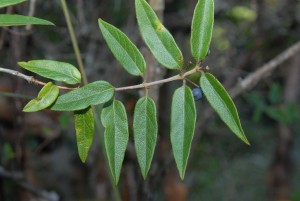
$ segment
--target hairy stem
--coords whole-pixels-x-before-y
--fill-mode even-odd
[[[147,88],[151,86],[165,83],[177,80],[182,80],[186,79],[186,76],[188,76],[197,72],[201,72],[200,71],[202,68],[198,66],[195,67],[195,68],[189,71],[184,73],[185,74],[181,74],[175,75],[175,76],[160,80],[151,82],[146,82],[141,84],[130,86],[115,88],[115,91],[121,91],[137,89],[142,88]]]

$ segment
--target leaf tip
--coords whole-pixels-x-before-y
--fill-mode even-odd
[[[243,141],[249,146],[251,146],[250,142],[245,138]]]
[[[23,112],[30,112],[32,111],[28,110],[29,109],[25,106],[22,111]]]
[[[88,157],[84,156],[79,155],[79,157],[82,163],[85,163],[87,158]]]
[[[185,172],[180,172],[180,178],[183,182],[185,176]]]

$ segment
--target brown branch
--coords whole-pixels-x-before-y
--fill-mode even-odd
[[[188,76],[197,72],[199,72],[203,69],[207,69],[207,66],[206,68],[202,68],[198,66],[195,67],[195,68],[189,71],[184,73],[185,74],[179,74],[172,77],[171,77],[164,79],[151,82],[146,82],[141,84],[130,86],[115,88],[115,91],[119,91],[130,90],[142,88],[149,88],[151,86],[165,83],[177,80],[185,80],[187,76]]]
[[[245,91],[250,89],[252,88],[260,81],[264,78],[270,75],[277,67],[285,61],[296,54],[296,53],[300,51],[300,41],[299,41],[281,53],[271,60],[254,72],[250,74],[243,80],[239,82],[236,86],[232,88],[229,92],[232,98],[234,98],[238,96]]]
[[[26,75],[14,70],[3,68],[0,67],[0,72],[2,72],[10,74],[21,78],[33,84],[45,86],[47,83],[40,81],[36,79],[32,76],[30,76]],[[73,90],[78,89],[78,87],[74,88],[63,86],[58,86],[58,85],[56,86],[60,89],[67,90]]]

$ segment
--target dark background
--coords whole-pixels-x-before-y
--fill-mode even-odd
[[[46,110],[34,113],[23,113],[22,109],[28,101],[28,97],[35,97],[41,87],[32,85],[21,79],[5,74],[0,74],[0,201],[10,201],[57,200],[72,201],[121,200],[125,201],[152,200],[183,201],[183,200],[228,201],[300,200],[300,137],[299,133],[300,81],[300,52],[294,52],[281,64],[275,62],[276,69],[258,80],[258,84],[241,93],[234,99],[246,134],[251,144],[247,146],[236,137],[211,110],[205,99],[196,102],[198,117],[194,140],[184,182],[180,180],[172,154],[169,137],[170,107],[172,94],[180,82],[169,83],[158,88],[149,89],[152,96],[157,102],[159,125],[158,141],[152,165],[147,180],[143,182],[135,155],[132,137],[132,118],[134,106],[139,96],[139,91],[130,91],[116,94],[126,106],[131,135],[118,187],[115,191],[110,182],[107,168],[101,146],[102,133],[97,133],[86,164],[80,162],[77,152],[72,113],[61,113]],[[229,91],[242,80],[297,42],[300,38],[300,2],[296,0],[215,0],[215,21],[210,53],[203,65],[208,65],[213,73]],[[138,84],[140,80],[129,75],[122,69],[109,50],[99,30],[97,21],[100,17],[123,30],[139,48],[147,59],[148,68],[161,70],[149,73],[149,80],[157,80],[175,74],[158,66],[143,43],[136,23],[133,0],[68,0],[68,4],[89,81],[105,80],[117,87]],[[47,1],[38,0],[26,2],[16,6],[0,10],[1,13],[15,13],[29,15],[31,2],[34,9],[34,16],[49,20],[55,23],[55,27],[37,26],[27,29],[23,27],[0,28],[0,66],[20,71],[26,74],[32,75],[18,66],[16,62],[37,59],[50,59],[68,62],[77,65],[65,20],[59,0]],[[174,37],[184,55],[186,64],[192,60],[189,51],[190,25],[196,0],[154,0],[150,2]]]

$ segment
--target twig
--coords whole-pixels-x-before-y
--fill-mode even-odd
[[[300,51],[300,41],[299,41],[289,48],[274,58],[254,72],[250,74],[243,80],[239,82],[236,86],[232,88],[229,92],[232,98],[236,97],[245,91],[254,87],[259,81],[268,76],[282,63],[288,59],[293,56],[298,52]]]
[[[76,39],[74,30],[70,17],[68,7],[65,0],[61,0],[61,3],[65,18],[67,24],[73,47],[75,55],[76,55],[77,62],[79,66],[83,79],[83,84],[86,85],[88,84],[88,81],[86,73],[84,67],[82,59],[79,48],[77,39]],[[103,129],[98,125],[102,124],[100,123],[100,119],[97,115],[96,111],[95,106],[92,106],[92,108],[95,118],[96,116],[95,121],[97,122],[96,127],[96,132],[101,133],[102,133]],[[112,185],[112,186],[115,198],[117,201],[121,201],[119,189],[114,185]],[[105,152],[105,148],[103,140],[101,140],[101,148],[103,152],[104,154]],[[108,168],[108,159],[105,153],[105,160],[107,168]],[[112,184],[113,184],[113,179],[111,175],[109,173],[109,179],[111,183]]]
[[[199,87],[199,85],[190,80],[186,78],[184,79],[191,84],[196,87]]]
[[[3,68],[0,67],[0,72],[2,72],[10,74],[21,78],[33,84],[45,86],[47,83],[40,81],[36,79],[32,76],[28,76],[17,71],[9,69]],[[78,89],[78,87],[74,88],[62,86],[56,86],[60,89],[69,90],[73,90]]]
[[[146,83],[144,83],[136,85],[123,87],[115,88],[115,91],[119,91],[130,90],[142,88],[147,88],[151,86],[165,83],[177,80],[184,80],[186,76],[193,74],[200,71],[202,68],[198,66],[195,67],[195,68],[181,75],[182,74],[175,75],[175,76],[160,80]]]
[[[84,85],[88,84],[88,82],[87,77],[85,72],[83,63],[80,52],[78,45],[78,42],[75,36],[74,28],[73,28],[69,13],[69,11],[65,0],[61,0],[61,3],[64,14],[68,28],[72,43],[74,51],[76,56],[77,62],[79,66],[82,76]]]
[[[5,170],[1,165],[0,167],[0,177],[11,179],[18,185],[28,191],[40,197],[49,201],[59,201],[59,195],[55,192],[50,192],[43,190],[38,189],[32,185],[32,184],[27,181],[26,180],[25,175],[20,172],[15,172]]]

